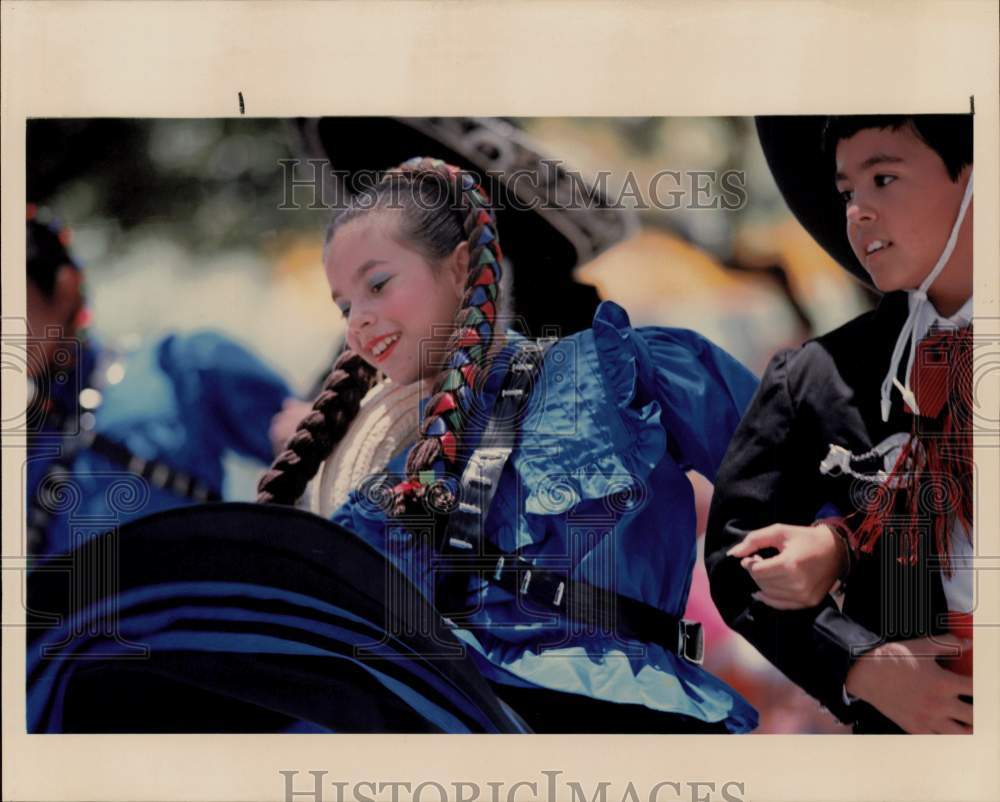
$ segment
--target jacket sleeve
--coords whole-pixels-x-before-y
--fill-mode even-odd
[[[743,636],[788,677],[845,722],[853,720],[857,708],[843,703],[843,683],[854,660],[879,642],[877,636],[842,614],[829,595],[819,606],[804,610],[778,611],[750,597],[759,588],[737,559],[725,554],[753,530],[777,523],[811,525],[825,501],[821,496],[815,450],[806,432],[810,422],[805,410],[797,410],[789,389],[790,364],[803,351],[778,353],[766,370],[759,388],[733,438],[716,481],[707,530],[705,558],[713,599],[728,624]]]

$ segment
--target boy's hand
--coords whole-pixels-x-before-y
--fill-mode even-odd
[[[924,638],[883,644],[857,660],[849,672],[845,684],[847,692],[868,702],[908,733],[967,734],[972,732],[973,704],[959,699],[960,694],[971,698],[973,691],[972,677],[945,670],[934,658],[941,655],[953,655],[957,647],[969,645],[948,634],[932,638]]]
[[[781,524],[774,525],[750,532],[742,541],[728,552],[729,556],[741,558],[741,566],[747,570],[761,589],[753,597],[776,609],[785,610],[808,608],[819,604],[830,592],[847,567],[847,555],[842,540],[826,525],[804,527]],[[757,552],[767,548],[776,549],[778,554],[766,559]]]

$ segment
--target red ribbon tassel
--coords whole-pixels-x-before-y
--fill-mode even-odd
[[[911,382],[920,412],[913,417],[910,440],[903,449],[887,480],[860,514],[864,516],[851,539],[854,547],[861,552],[871,553],[891,520],[899,541],[899,558],[908,563],[916,562],[922,532],[930,528],[932,552],[941,559],[946,574],[950,575],[951,532],[957,523],[961,523],[967,532],[972,532],[972,328],[968,327],[958,331],[936,332],[918,345]]]

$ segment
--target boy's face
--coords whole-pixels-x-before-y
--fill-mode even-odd
[[[838,143],[836,153],[836,186],[845,202],[848,238],[855,255],[882,292],[917,288],[933,268],[943,250],[958,214],[970,168],[964,169],[957,181],[952,181],[942,160],[908,125],[898,129],[865,129]],[[957,252],[950,261],[956,262]]]

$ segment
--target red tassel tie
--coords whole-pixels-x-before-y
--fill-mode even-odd
[[[935,555],[940,556],[946,574],[950,576],[951,531],[957,521],[972,535],[972,420],[972,326],[958,331],[935,331],[917,345],[911,384],[920,412],[913,420],[910,440],[902,451],[885,484],[880,487],[864,511],[865,516],[852,538],[853,548],[869,554],[884,533],[887,517],[899,521],[899,558],[912,565],[917,559],[921,531],[929,521]]]

